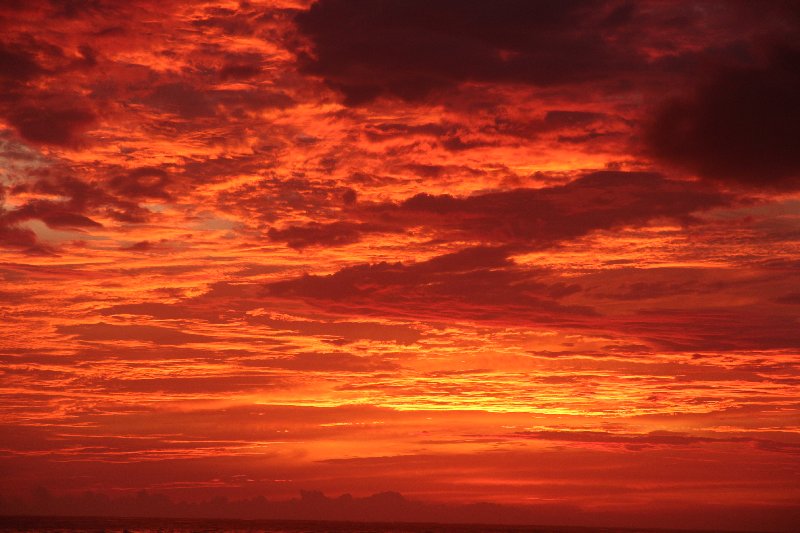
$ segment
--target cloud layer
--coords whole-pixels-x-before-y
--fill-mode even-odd
[[[516,520],[583,524],[792,530],[797,517],[800,233],[796,138],[800,17],[792,2],[627,2],[608,0],[549,2],[397,1],[77,2],[33,1],[0,6],[0,414],[1,511],[95,509],[113,501],[134,513],[180,509],[188,515],[217,501],[220,517],[272,501],[288,515],[314,508],[323,518],[392,507],[426,520],[508,513]]]

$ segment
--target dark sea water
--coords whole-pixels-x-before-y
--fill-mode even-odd
[[[223,532],[246,533],[445,533],[587,533],[591,532],[606,533],[665,533],[675,530],[648,529],[599,528],[462,524],[367,523],[353,522],[255,520],[227,520],[136,518],[74,517],[0,517],[0,533],[30,532],[125,533],[219,533]]]

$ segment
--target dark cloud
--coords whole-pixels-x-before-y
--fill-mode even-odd
[[[144,325],[117,325],[100,322],[91,324],[82,324],[58,326],[57,331],[63,334],[76,336],[79,340],[92,341],[128,341],[151,342],[158,344],[176,345],[189,343],[213,341],[213,337],[188,333],[168,327]]]
[[[555,129],[584,126],[603,119],[607,116],[603,113],[583,111],[551,110],[546,113],[544,121],[547,126]]]
[[[196,313],[184,306],[154,302],[148,303],[138,303],[122,304],[100,309],[98,313],[105,316],[122,315],[140,315],[153,317],[160,320],[169,319],[183,319],[195,317]]]
[[[195,121],[215,117],[222,121],[235,119],[239,113],[225,113],[224,110],[257,110],[273,108],[283,109],[294,105],[294,100],[284,92],[267,90],[227,90],[217,89],[207,80],[199,79],[191,83],[183,81],[163,84],[158,86],[140,100],[144,104],[186,120]],[[248,72],[242,66],[229,68],[220,73],[228,78],[245,78]],[[256,72],[250,72],[254,77]]]
[[[372,141],[379,141],[396,138],[407,138],[411,136],[446,137],[451,136],[456,133],[456,128],[454,124],[440,123],[430,123],[413,125],[393,122],[388,123],[380,123],[369,125],[365,128],[364,132],[367,138]]]
[[[180,394],[202,394],[225,393],[270,389],[285,385],[284,381],[271,376],[253,374],[253,375],[177,377],[130,379],[113,379],[102,382],[103,387],[109,390],[120,392],[162,392]]]
[[[147,104],[186,119],[195,119],[214,116],[216,112],[215,104],[208,92],[184,82],[175,82],[157,86],[143,101]]]
[[[287,179],[281,179],[277,177],[272,177],[222,192],[218,197],[219,204],[223,209],[238,213],[252,220],[262,220],[266,222],[273,222],[281,217],[281,213],[304,214],[315,220],[323,218],[334,218],[341,213],[340,208],[343,198],[351,189],[334,180],[322,179],[309,179],[302,177],[294,177]],[[300,233],[308,233],[301,229]],[[268,205],[271,209],[264,209]],[[309,233],[314,233],[313,228]]]
[[[515,436],[520,438],[550,441],[608,445],[624,445],[627,450],[641,451],[654,447],[680,447],[734,443],[744,443],[764,451],[779,453],[800,454],[800,443],[792,442],[785,442],[763,439],[756,439],[744,436],[740,437],[708,437],[691,435],[667,431],[655,431],[644,434],[627,434],[593,431],[549,431],[528,431],[516,433]]]
[[[123,175],[117,175],[110,180],[109,184],[112,189],[123,196],[134,198],[154,198],[169,199],[170,195],[165,189],[170,185],[171,181],[169,174],[162,169],[151,167],[143,167],[134,169]]]
[[[95,221],[79,213],[72,211],[75,206],[70,205],[70,202],[56,202],[44,200],[32,200],[7,215],[7,219],[15,222],[33,219],[37,219],[41,220],[51,228],[84,228],[99,227],[102,225]]]
[[[328,246],[338,246],[358,242],[363,234],[390,230],[390,228],[383,228],[378,225],[340,221],[326,224],[316,223],[311,223],[301,226],[289,226],[282,229],[270,228],[267,234],[272,241],[284,242],[290,247],[300,249],[315,245]]]
[[[12,249],[19,249],[34,254],[49,253],[47,247],[39,243],[37,236],[31,229],[19,226],[20,219],[16,216],[15,211],[7,211],[4,207],[5,200],[7,193],[7,189],[0,184],[0,247]]]
[[[138,252],[145,252],[153,250],[157,246],[153,242],[145,240],[146,241],[140,241],[132,244],[128,246],[121,247],[121,249],[126,250]]]
[[[300,353],[287,358],[253,359],[241,360],[242,364],[249,367],[268,368],[274,368],[290,370],[318,372],[368,372],[397,370],[399,365],[376,356],[358,356],[347,353],[334,353],[330,354],[320,353]]]
[[[557,300],[575,289],[560,283],[549,283],[542,279],[542,272],[519,269],[508,258],[509,250],[502,248],[474,247],[415,263],[384,263],[358,265],[344,268],[330,275],[308,275],[266,285],[264,296],[275,298],[297,298],[312,301],[329,311],[421,320],[444,320],[463,319],[502,323],[575,323],[595,314],[589,307],[560,305]]]
[[[589,443],[637,445],[644,446],[657,446],[661,445],[672,446],[684,446],[704,443],[725,442],[727,440],[694,436],[670,432],[653,432],[641,435],[621,434],[593,431],[527,431],[514,434],[521,438],[543,440]]]
[[[17,130],[22,138],[30,142],[63,146],[71,146],[78,142],[80,134],[89,128],[97,118],[91,110],[80,106],[45,104],[40,106],[24,105],[9,112],[9,121]]]
[[[603,32],[614,26],[607,21],[623,23],[629,20],[601,2],[592,0],[567,0],[556,2],[531,2],[524,0],[509,0],[489,3],[479,0],[446,0],[435,2],[420,0],[321,0],[296,17],[298,28],[312,40],[314,57],[301,57],[301,67],[305,72],[322,76],[329,85],[343,92],[348,104],[361,104],[382,95],[391,95],[410,100],[422,98],[434,90],[448,88],[465,81],[526,83],[544,86],[604,78],[627,68],[639,61],[631,50],[614,49],[611,41],[603,38]]]
[[[25,50],[20,50],[19,46],[4,43],[0,43],[0,80],[13,86],[21,82],[25,82],[35,77],[44,73],[44,69],[37,61],[35,55]]]
[[[58,178],[38,180],[30,184],[20,184],[8,192],[15,194],[30,194],[65,197],[59,201],[40,199],[31,199],[14,209],[0,213],[0,217],[6,225],[16,225],[29,220],[40,220],[52,228],[83,229],[102,227],[92,216],[104,215],[113,219],[128,222],[141,222],[147,217],[148,211],[127,198],[147,197],[146,193],[159,194],[159,189],[152,185],[150,191],[140,182],[138,189],[127,183],[116,192],[122,196],[110,193],[99,184],[87,182],[68,176],[63,176]],[[140,178],[145,181],[147,176]]]
[[[524,248],[541,248],[585,235],[593,230],[610,229],[627,225],[641,225],[657,219],[668,219],[691,223],[694,212],[726,205],[730,201],[725,195],[696,183],[670,180],[655,173],[604,171],[588,174],[565,185],[538,189],[519,189],[457,197],[447,194],[436,195],[421,193],[399,203],[362,206],[358,215],[368,222],[399,231],[413,227],[426,228],[436,233],[439,238],[476,240],[490,244],[512,244]],[[350,232],[359,231],[357,226],[349,226]]]
[[[783,47],[773,51],[767,64],[759,67],[731,68],[720,71],[714,78],[702,85],[691,95],[669,100],[659,109],[647,131],[648,146],[656,157],[684,168],[705,178],[744,186],[793,189],[800,187],[800,152],[797,141],[800,121],[800,49]]]
[[[0,218],[0,246],[11,248],[18,248],[34,252],[40,249],[39,243],[35,233],[31,230],[27,228],[22,228],[7,222]]]
[[[788,294],[787,294],[776,299],[776,302],[785,304],[800,305],[800,292],[793,292]]]
[[[325,322],[306,320],[289,320],[273,318],[266,316],[249,317],[248,322],[255,324],[263,324],[277,330],[285,330],[305,335],[319,335],[333,338],[336,344],[345,344],[364,339],[376,341],[393,342],[400,344],[412,344],[421,338],[421,334],[417,329],[407,326],[364,321],[360,322],[345,321],[339,322]]]
[[[795,350],[800,348],[800,330],[797,326],[797,315],[787,310],[778,308],[770,309],[754,305],[741,305],[722,308],[707,306],[698,309],[652,308],[641,311],[638,316],[620,318],[616,327],[637,336],[644,341],[666,350],[681,351],[722,351],[788,349]]]
[[[235,80],[250,79],[256,77],[261,73],[262,69],[261,65],[252,63],[233,63],[224,65],[220,70],[219,75],[222,80]]]

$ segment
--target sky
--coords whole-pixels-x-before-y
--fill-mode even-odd
[[[430,505],[495,504],[528,509],[550,523],[659,525],[667,515],[676,527],[746,527],[790,530],[800,515],[800,11],[793,1],[444,0],[192,1],[163,0],[5,0],[0,6],[0,500],[6,513],[90,492],[117,501],[145,492],[177,502],[293,499],[304,490],[363,498],[387,492]]]

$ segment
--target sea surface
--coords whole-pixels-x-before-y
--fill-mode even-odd
[[[372,523],[319,521],[237,520],[90,517],[0,517],[0,533],[32,532],[117,533],[219,533],[223,532],[242,533],[451,533],[588,533],[666,533],[677,530],[651,529],[603,528],[462,524]],[[679,533],[687,533],[686,529]]]

